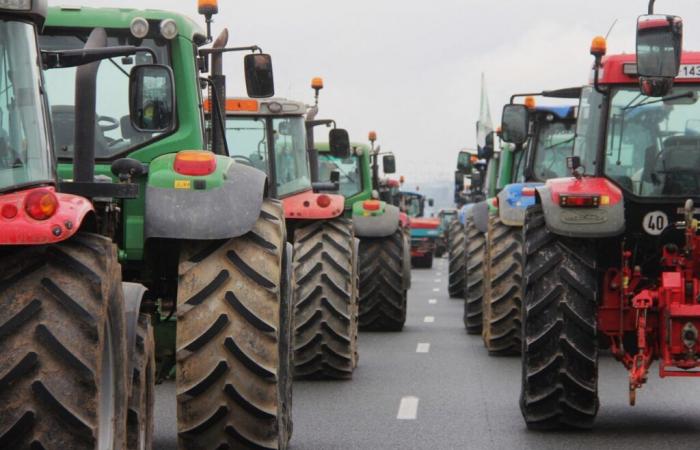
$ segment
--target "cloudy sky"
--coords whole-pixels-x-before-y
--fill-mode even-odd
[[[376,130],[383,149],[397,153],[399,172],[417,183],[440,178],[451,179],[459,148],[475,147],[475,125],[479,112],[480,73],[485,73],[494,123],[498,123],[502,106],[512,93],[586,84],[592,60],[588,52],[590,41],[597,34],[606,34],[616,19],[608,41],[609,52],[633,51],[635,16],[646,12],[647,0],[434,0],[430,2],[398,0],[255,0],[220,0],[220,13],[214,25],[215,33],[227,26],[231,33],[230,45],[257,44],[273,55],[277,92],[281,96],[311,102],[310,78],[323,75],[327,87],[322,93],[321,116],[336,119],[341,126],[349,130],[354,140],[365,140],[369,130]],[[657,0],[656,12],[681,15],[685,22],[685,49],[700,49],[700,0]],[[198,20],[195,0],[81,0],[85,5],[171,9],[187,14]],[[229,95],[243,94],[241,55],[228,55]],[[61,1],[48,0],[51,5],[61,5]]]

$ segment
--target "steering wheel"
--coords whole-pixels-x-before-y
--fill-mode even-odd
[[[118,119],[107,116],[97,116],[96,121],[99,127],[102,132],[112,131],[120,127],[120,123]]]

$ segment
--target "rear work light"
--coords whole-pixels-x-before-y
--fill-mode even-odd
[[[599,195],[559,195],[559,204],[561,207],[576,208],[595,208],[600,206],[600,202],[601,198]]]
[[[0,0],[0,9],[4,9],[20,11],[27,11],[31,10],[31,0]]]
[[[380,208],[380,202],[376,200],[368,200],[363,202],[363,207],[365,210],[372,211],[378,211]]]
[[[178,174],[193,176],[204,176],[209,175],[216,170],[216,159],[214,153],[207,151],[181,151],[176,156],[174,163],[174,169]]]
[[[47,220],[55,214],[58,208],[58,200],[54,193],[45,189],[39,189],[29,193],[25,201],[25,210],[29,216],[36,220]]]

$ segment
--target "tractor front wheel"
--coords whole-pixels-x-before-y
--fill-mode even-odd
[[[482,306],[484,291],[484,268],[486,252],[485,247],[485,236],[477,229],[472,220],[467,219],[465,226],[466,241],[465,246],[466,272],[466,281],[464,293],[464,315],[463,320],[467,333],[473,335],[481,333],[483,324],[482,311]]]
[[[127,448],[136,450],[151,449],[152,445],[154,426],[155,376],[155,346],[153,326],[150,321],[150,315],[141,313],[136,326],[136,335],[133,352],[130,356],[132,361],[132,382],[129,397],[129,406],[127,420]]]
[[[449,266],[448,289],[450,298],[456,298],[463,299],[465,294],[466,282],[466,236],[463,224],[459,221],[455,220],[450,225],[448,236]]]
[[[579,239],[569,239],[557,236],[547,230],[541,206],[537,205],[528,209],[523,232],[523,256],[525,292],[523,311],[522,381],[520,408],[528,428],[549,430],[566,427],[591,428],[599,406],[597,391],[598,371],[598,352],[596,330],[597,280],[594,243]]]

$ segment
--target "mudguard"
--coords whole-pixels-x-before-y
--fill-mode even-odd
[[[266,187],[267,178],[264,172],[246,165],[234,162],[230,159],[221,157],[216,159],[224,168],[215,180],[210,180],[213,188],[200,190],[187,188],[175,188],[158,186],[151,182],[153,178],[158,176],[158,171],[151,170],[149,174],[149,184],[146,191],[145,238],[160,238],[206,240],[236,238],[252,230],[260,214]],[[182,178],[185,186],[196,186],[197,178],[174,175],[177,178]],[[161,176],[161,178],[173,177],[172,172]],[[176,187],[179,180],[173,180]]]
[[[554,179],[547,181],[546,185],[537,187],[537,199],[542,205],[547,227],[553,233],[564,236],[589,238],[594,237],[608,237],[620,235],[625,231],[624,203],[621,190],[607,179],[585,177],[579,180],[572,178]],[[596,208],[562,208],[559,204],[559,196],[563,194],[571,195],[590,194],[599,195],[601,199],[600,206]]]
[[[404,229],[403,232],[403,261],[404,289],[408,291],[411,287],[411,252],[410,233]]]
[[[384,213],[377,215],[357,215],[353,214],[353,223],[355,235],[359,237],[366,237],[375,238],[391,236],[400,226],[400,213],[399,208],[393,205],[387,204],[384,207]]]
[[[487,233],[488,229],[489,217],[489,207],[487,201],[485,201],[474,204],[474,205],[471,211],[471,218],[477,229],[482,233]]]
[[[472,210],[474,205],[475,204],[472,203],[464,205],[459,211],[458,214],[458,218],[460,222],[462,225],[466,225],[466,221],[472,217]]]
[[[536,201],[535,195],[523,196],[523,188],[533,188],[544,185],[542,183],[516,183],[505,186],[498,196],[498,211],[499,217],[504,224],[509,226],[518,227],[524,225],[525,214],[527,207],[534,205]]]

